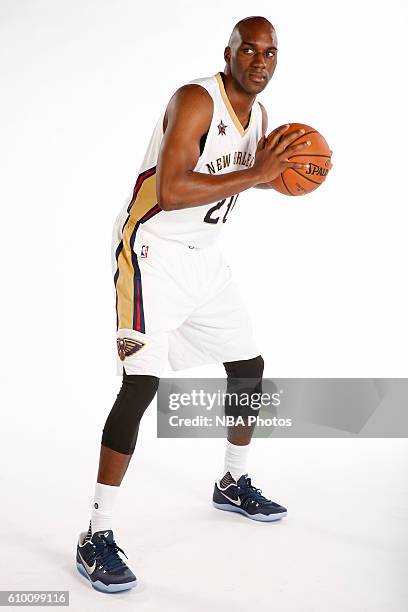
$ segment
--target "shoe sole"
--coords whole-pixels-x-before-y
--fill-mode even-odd
[[[97,591],[111,593],[124,591],[129,590],[135,587],[137,583],[137,580],[130,582],[120,584],[116,584],[106,585],[99,581],[92,581],[85,569],[81,564],[77,562],[76,565],[78,572],[90,582],[92,587]]]
[[[236,506],[232,506],[228,504],[221,504],[213,501],[213,506],[218,509],[225,511],[234,512],[242,514],[250,519],[262,522],[270,522],[279,520],[286,516],[288,512],[274,513],[276,514],[267,515],[259,514],[251,515],[241,508]]]

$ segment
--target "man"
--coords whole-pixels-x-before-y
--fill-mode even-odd
[[[77,567],[96,589],[109,592],[133,588],[137,579],[120,556],[112,531],[112,513],[114,501],[134,450],[141,417],[155,395],[167,357],[175,370],[215,362],[224,363],[230,387],[244,379],[250,392],[259,391],[263,373],[263,360],[253,338],[248,317],[229,269],[216,245],[216,238],[235,205],[239,193],[252,187],[266,188],[287,167],[302,169],[304,164],[289,162],[290,155],[307,147],[309,142],[301,142],[302,130],[285,137],[287,126],[266,136],[267,116],[264,108],[254,101],[272,77],[277,63],[277,38],[273,26],[264,17],[250,17],[239,22],[234,28],[224,55],[226,63],[224,73],[190,82],[175,93],[155,128],[131,197],[118,216],[113,233],[113,264],[116,295],[118,364],[123,383],[103,430],[99,469],[89,530],[80,534],[77,550]],[[246,459],[253,428],[229,427],[224,469],[214,488],[213,503],[218,509],[236,511],[251,519],[267,521],[280,519],[287,514],[285,508],[263,496],[252,484],[246,472]]]

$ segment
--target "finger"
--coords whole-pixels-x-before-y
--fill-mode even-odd
[[[311,145],[311,141],[305,141],[301,143],[299,143],[299,144],[286,147],[286,148],[283,153],[286,156],[295,152],[298,151],[302,150],[309,147]]]
[[[310,167],[309,163],[305,164],[300,163],[296,162],[291,162],[287,160],[285,160],[284,163],[287,169],[288,168],[292,168],[305,171],[309,171]]]
[[[278,154],[284,151],[291,143],[295,141],[305,133],[305,129],[300,129],[288,135],[283,137],[279,143],[276,148],[276,151]]]
[[[291,124],[287,124],[285,125],[280,127],[276,129],[269,133],[266,140],[266,144],[272,148],[278,143],[280,139],[283,135],[289,128]]]
[[[266,139],[265,135],[263,135],[260,139],[257,146],[257,150],[259,150],[263,149],[265,145]]]
[[[289,130],[290,124],[286,124],[284,125],[274,129],[268,134],[266,138],[269,140],[275,135],[279,133],[280,134],[282,134],[287,131],[288,128]]]

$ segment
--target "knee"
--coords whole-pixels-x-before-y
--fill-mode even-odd
[[[229,362],[225,362],[224,365],[228,378],[248,378],[261,379],[263,375],[264,367],[264,361],[261,355],[256,357],[248,360],[244,360]]]
[[[126,454],[132,454],[135,448],[140,422],[144,413],[156,394],[159,382],[159,378],[154,376],[142,375],[127,375],[124,371],[122,385],[115,402],[109,414],[104,427],[102,437],[102,444],[118,452]]]
[[[225,414],[244,417],[250,415],[257,414],[250,404],[239,401],[238,398],[252,397],[254,393],[258,394],[262,392],[262,380],[264,365],[263,359],[260,355],[252,359],[223,363],[227,374],[227,391],[229,395],[225,400]]]

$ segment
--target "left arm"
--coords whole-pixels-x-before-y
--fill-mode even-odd
[[[268,124],[268,119],[266,110],[264,106],[260,103],[259,103],[262,113],[262,135],[265,136],[267,130]],[[260,183],[254,186],[255,188],[264,189],[271,189],[272,185],[269,183]]]

